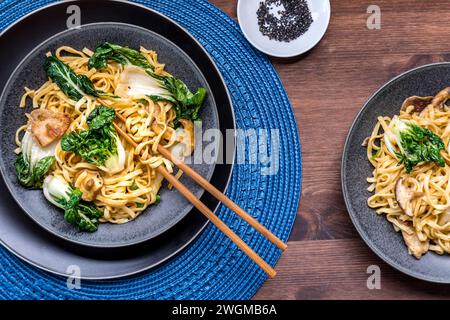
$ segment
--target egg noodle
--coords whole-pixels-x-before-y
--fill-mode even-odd
[[[48,109],[69,115],[71,120],[68,132],[87,130],[87,116],[97,107],[104,105],[113,108],[128,120],[120,125],[132,138],[139,145],[135,148],[121,139],[125,154],[125,168],[117,172],[105,172],[99,169],[94,165],[84,161],[80,156],[70,152],[63,151],[59,142],[56,148],[56,161],[52,169],[52,174],[63,179],[71,184],[79,184],[86,178],[86,174],[78,174],[84,169],[97,170],[104,180],[100,191],[94,200],[95,205],[104,213],[99,222],[108,222],[122,224],[134,219],[150,205],[157,201],[157,196],[162,183],[163,177],[155,172],[155,168],[163,164],[169,172],[173,172],[173,166],[171,162],[161,156],[156,149],[159,143],[163,142],[164,147],[170,148],[179,142],[173,124],[176,114],[172,104],[168,102],[154,102],[148,97],[144,95],[130,99],[114,99],[106,97],[102,99],[101,103],[95,98],[87,95],[78,101],[74,101],[67,97],[53,80],[48,80],[39,89],[33,90],[26,87],[20,102],[20,107],[25,108],[28,98],[32,100],[32,109]],[[93,52],[85,48],[81,52],[70,47],[64,46],[56,49],[55,56],[70,67],[76,74],[85,75],[92,81],[96,89],[113,95],[118,84],[119,78],[124,69],[123,65],[113,62],[109,63],[106,69],[100,71],[88,68],[88,61]],[[164,71],[164,65],[158,62],[157,53],[141,47],[140,52],[154,68],[155,74],[160,75],[170,75]],[[17,153],[21,153],[21,136],[27,129],[27,124],[18,129],[16,135]]]
[[[370,184],[368,191],[375,193],[368,199],[368,206],[375,209],[378,214],[385,214],[388,221],[394,225],[395,230],[401,232],[410,252],[418,258],[424,253],[430,250],[439,254],[450,253],[450,158],[449,154],[450,132],[450,108],[445,105],[443,100],[439,106],[434,103],[428,103],[434,97],[410,97],[414,99],[406,100],[399,114],[393,118],[383,116],[379,117],[370,137],[364,143],[367,147],[367,156],[374,169],[372,175],[367,180]],[[392,137],[392,133],[394,122],[399,120],[415,124],[423,128],[428,129],[439,137],[445,146],[439,153],[445,161],[445,165],[440,166],[434,162],[420,162],[408,173],[398,154],[394,149],[398,147]],[[410,102],[419,100],[428,101],[418,109]]]

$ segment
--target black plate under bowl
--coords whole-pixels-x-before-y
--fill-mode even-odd
[[[64,275],[70,265],[79,265],[84,279],[104,279],[129,275],[153,267],[177,253],[195,238],[208,222],[199,212],[184,201],[177,191],[163,191],[161,205],[152,207],[134,222],[119,226],[104,224],[100,226],[98,235],[92,234],[93,238],[77,232],[65,224],[60,212],[47,204],[38,191],[25,191],[18,186],[11,169],[11,149],[14,145],[8,137],[15,126],[11,122],[24,122],[23,111],[16,108],[21,85],[36,87],[45,77],[41,68],[42,54],[46,48],[53,49],[58,46],[67,44],[79,48],[86,46],[91,47],[100,42],[108,40],[135,47],[142,45],[158,50],[160,54],[160,60],[167,63],[168,70],[185,81],[192,87],[203,85],[208,89],[209,98],[202,117],[207,118],[205,127],[218,127],[223,134],[223,143],[227,144],[225,130],[235,128],[234,115],[226,85],[211,58],[198,42],[185,30],[169,18],[145,7],[124,1],[67,1],[42,8],[20,20],[0,35],[0,58],[6,64],[0,71],[0,88],[5,88],[3,111],[0,115],[0,123],[7,127],[1,134],[0,158],[6,183],[0,180],[0,220],[0,238],[3,245],[17,256],[45,270]],[[195,166],[220,190],[225,191],[231,175],[232,165],[228,163],[204,167]],[[66,30],[67,7],[74,4],[78,5],[82,13],[82,29]],[[219,202],[205,192],[200,199],[214,211]],[[8,192],[7,185],[32,218],[23,213]],[[182,181],[198,194],[203,193],[186,176]],[[38,222],[51,232],[47,232],[31,220],[44,219]],[[113,237],[101,233],[102,228],[117,235]],[[150,222],[159,210],[161,220]],[[29,61],[39,62],[39,66],[35,68]],[[18,88],[6,88],[14,82]],[[23,75],[27,72],[31,74],[26,80]],[[169,222],[163,215],[172,215]],[[126,232],[128,236],[120,236],[120,232]],[[40,213],[32,207],[41,208]]]
[[[21,187],[15,174],[14,163],[17,157],[14,153],[15,145],[14,138],[16,130],[26,122],[25,112],[32,111],[31,100],[25,109],[17,108],[25,87],[38,88],[48,79],[43,67],[47,52],[53,52],[62,45],[66,45],[81,50],[85,47],[93,50],[100,44],[106,41],[133,48],[146,47],[158,52],[159,61],[166,64],[166,70],[184,81],[191,88],[205,87],[208,93],[212,90],[200,71],[186,53],[165,38],[151,31],[133,25],[114,23],[94,23],[63,32],[50,38],[33,51],[22,61],[9,80],[0,99],[0,125],[2,132],[0,139],[0,170],[8,188],[17,202],[27,214],[42,227],[56,235],[77,243],[97,247],[117,247],[136,244],[151,239],[165,231],[177,223],[192,209],[192,205],[178,192],[171,191],[163,186],[160,192],[162,203],[150,207],[134,220],[125,224],[118,225],[109,223],[101,224],[96,232],[92,233],[81,232],[74,226],[65,221],[61,210],[47,201],[40,190],[29,190]],[[208,94],[201,112],[203,130],[219,128],[218,114],[213,96]],[[212,176],[214,164],[203,163],[191,165],[199,174],[208,179]],[[199,198],[204,190],[189,179],[182,179],[186,186]]]
[[[373,95],[364,106],[356,118],[349,132],[344,149],[341,175],[343,192],[347,208],[351,218],[358,232],[371,249],[381,258],[395,268],[411,276],[428,281],[442,283],[450,283],[450,255],[440,255],[430,252],[424,255],[419,261],[409,254],[400,233],[395,232],[393,227],[384,216],[377,215],[375,211],[367,206],[367,200],[372,194],[367,191],[368,184],[365,179],[370,176],[373,169],[366,156],[366,149],[361,145],[365,138],[370,135],[379,115],[391,116],[399,113],[400,107],[406,98],[414,95],[423,96],[432,96],[442,89],[450,85],[450,63],[439,63],[424,66],[411,70],[395,78],[386,84]]]

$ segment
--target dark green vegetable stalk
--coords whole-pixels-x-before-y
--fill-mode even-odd
[[[98,228],[99,221],[97,220],[104,214],[92,204],[81,199],[82,193],[79,189],[74,189],[66,182],[54,176],[47,176],[44,182],[44,195],[50,202],[64,210],[64,219],[70,223],[78,227],[80,231],[95,232]]]
[[[199,112],[206,97],[206,91],[203,87],[198,88],[195,94],[191,92],[184,82],[172,76],[160,76],[155,74],[153,67],[139,51],[106,42],[96,48],[95,52],[89,61],[89,67],[100,70],[105,69],[110,59],[123,65],[132,65],[143,69],[148,75],[154,79],[156,88],[165,90],[165,94],[153,94],[149,91],[148,96],[154,101],[167,101],[173,103],[176,111],[177,120],[183,119],[197,120],[199,117]],[[162,90],[155,90],[159,92]]]
[[[48,156],[41,159],[33,166],[28,161],[24,159],[22,152],[18,157],[15,163],[15,168],[18,179],[21,185],[28,188],[34,189],[38,189],[42,188],[42,186],[45,174],[47,173],[55,161],[55,156]]]
[[[112,123],[115,118],[115,111],[110,108],[101,106],[95,109],[89,114],[87,121],[89,129],[81,132],[72,132],[62,137],[61,144],[62,150],[72,152],[80,156],[86,161],[98,166],[106,166],[109,158],[116,156],[118,152],[117,148],[120,141],[115,130],[112,125]]]
[[[46,59],[45,68],[47,74],[70,99],[77,101],[87,94],[96,97],[112,96],[99,90],[96,90],[91,80],[86,75],[78,75],[67,65],[55,57],[50,56]]]
[[[163,81],[165,87],[171,95],[166,96],[154,95],[148,95],[154,101],[165,101],[173,103],[176,109],[177,119],[189,119],[194,121],[199,119],[199,113],[206,97],[206,90],[203,88],[198,88],[197,92],[194,94],[189,90],[185,83],[178,79],[173,77],[163,77],[161,81]]]
[[[404,164],[405,168],[408,173],[412,171],[415,165],[422,162],[433,162],[442,167],[445,167],[445,161],[440,152],[446,148],[441,138],[426,128],[423,128],[411,122],[395,118],[391,121],[393,122],[392,132],[397,141],[400,151],[395,150],[389,140],[390,139],[385,139],[387,147],[390,151],[395,153],[400,160],[398,164]]]
[[[95,68],[98,70],[102,70],[106,68],[108,64],[108,60],[112,60],[119,63],[123,65],[129,64],[153,71],[153,67],[143,55],[139,51],[129,48],[118,45],[105,42],[105,43],[97,47],[93,55],[89,61],[89,68]]]

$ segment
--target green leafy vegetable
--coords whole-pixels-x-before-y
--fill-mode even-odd
[[[42,187],[42,183],[45,175],[48,172],[55,161],[55,144],[45,147],[41,147],[33,138],[30,132],[26,131],[22,139],[22,153],[18,155],[15,164],[15,170],[19,181],[22,186],[33,189],[38,189]]]
[[[110,96],[110,95],[99,90],[96,90],[90,79],[84,75],[78,75],[67,65],[55,57],[50,56],[46,59],[45,68],[47,74],[70,99],[77,101],[81,99],[86,94],[98,97]]]
[[[397,116],[392,121],[392,128],[390,132],[386,132],[384,140],[387,148],[399,158],[399,164],[404,164],[405,168],[408,173],[412,171],[415,165],[421,162],[433,162],[442,167],[445,166],[445,161],[440,152],[446,147],[440,137],[435,134],[428,129],[419,126],[413,122],[399,119]],[[398,146],[398,150],[392,145],[392,140],[394,140]]]
[[[115,141],[109,135],[105,135],[103,130],[87,130],[80,132],[72,132],[62,138],[61,143],[62,150],[74,153],[81,156],[85,161],[98,166],[103,166],[108,158],[116,153],[116,146]]]
[[[164,77],[162,80],[166,89],[170,92],[171,96],[148,95],[154,101],[167,101],[173,103],[176,109],[177,119],[190,119],[194,121],[199,118],[199,112],[201,108],[206,97],[206,90],[200,87],[194,95],[187,87],[185,83],[178,79],[173,77]]]
[[[15,168],[18,179],[22,186],[33,189],[41,189],[45,174],[47,173],[55,161],[55,156],[48,156],[41,159],[32,167],[28,161],[24,159],[23,155],[19,154],[17,159],[15,163]]]
[[[43,186],[44,196],[53,204],[64,210],[64,219],[70,223],[78,227],[80,231],[95,232],[98,228],[99,220],[98,219],[104,214],[92,204],[81,199],[82,193],[79,189],[74,189],[65,181],[57,177],[49,175],[45,178]]]
[[[161,198],[160,195],[156,195],[155,204],[159,204],[161,202]]]
[[[87,121],[89,129],[81,132],[72,132],[64,136],[61,140],[61,148],[65,151],[74,153],[81,156],[86,161],[100,167],[104,166],[112,171],[123,169],[125,160],[125,152],[120,140],[112,124],[115,117],[115,110],[102,106],[93,110],[89,115]]]
[[[102,70],[106,68],[109,60],[115,61],[123,65],[129,64],[137,66],[142,68],[147,69],[153,70],[153,67],[143,55],[139,51],[129,48],[118,45],[105,42],[105,43],[97,47],[93,55],[90,59],[88,64],[90,68],[94,68],[98,70]]]
[[[147,100],[143,99],[138,99],[137,102],[145,105],[149,105],[148,104]]]
[[[112,126],[112,122],[113,122],[116,116],[114,109],[102,106],[102,107],[95,108],[89,115],[87,119],[87,122],[91,130],[98,130],[106,128],[108,131],[113,130]]]
[[[376,153],[372,155],[370,159],[373,160],[374,160],[380,156],[381,152],[381,147]]]
[[[117,62],[123,65],[131,65],[142,69],[152,80],[142,83],[142,79],[141,75],[132,72],[125,81],[133,85],[124,85],[131,90],[135,87],[139,88],[132,92],[147,95],[154,101],[166,101],[174,104],[177,116],[177,120],[185,118],[186,119],[197,120],[199,117],[199,112],[206,97],[206,90],[201,87],[193,94],[184,82],[172,76],[162,76],[155,74],[153,66],[147,60],[139,51],[106,42],[95,49],[95,52],[89,61],[89,67],[101,70],[106,68],[109,60]]]
[[[130,188],[133,192],[134,191],[138,189],[139,188],[137,184],[135,183],[137,182],[133,182]]]

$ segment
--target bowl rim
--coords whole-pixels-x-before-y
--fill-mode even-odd
[[[199,49],[208,57],[211,64],[215,71],[216,75],[220,80],[223,85],[223,89],[231,108],[232,122],[236,130],[236,120],[234,106],[232,98],[224,77],[212,56],[188,30],[171,18],[153,9],[138,3],[121,0],[108,0],[110,1],[136,7],[161,16],[179,27],[189,37],[197,44]],[[177,255],[192,243],[205,229],[211,222],[206,219],[196,232],[186,239],[185,243],[181,245],[171,253],[155,262],[130,272],[119,273],[115,275],[103,276],[86,276],[82,275],[80,279],[95,280],[104,280],[115,279],[132,276],[152,269]],[[22,260],[39,269],[51,273],[65,277],[69,275],[64,272],[60,272],[31,259],[26,255],[18,251],[17,248],[6,242],[0,236],[0,243],[6,250]],[[0,38],[33,15],[41,11],[44,11],[51,7],[63,5],[61,2],[54,2],[33,10],[12,23],[0,33]],[[224,193],[229,188],[232,178],[235,164],[236,148],[235,146],[232,151],[233,153],[233,161],[229,165],[229,173],[224,186]],[[65,4],[76,3],[79,1],[73,0],[68,0]],[[231,141],[236,145],[236,135]],[[220,201],[214,210],[215,211],[220,207]]]
[[[46,224],[42,223],[26,210],[18,199],[10,183],[7,183],[5,168],[0,165],[0,173],[10,194],[21,209],[25,213],[38,225],[47,232],[61,239],[78,245],[95,248],[122,248],[139,244],[148,241],[162,234],[180,222],[188,214],[195,208],[189,203],[184,214],[180,215],[174,222],[161,229],[157,234],[150,237],[144,237],[138,240],[131,240],[113,244],[107,243],[99,243],[87,242],[81,239],[74,239],[49,228]],[[153,31],[140,26],[121,22],[116,22],[100,21],[81,25],[81,28],[99,25],[104,25],[113,24],[119,26],[121,25],[136,28],[151,33],[167,42],[172,46],[176,47],[181,52],[189,59],[191,64],[197,68],[202,77],[207,81],[203,74],[194,61],[190,58],[188,54],[177,45],[165,37]],[[44,40],[36,46],[28,53],[24,57],[17,65],[11,73],[2,90],[0,97],[1,102],[7,93],[7,90],[18,69],[22,67],[26,60],[36,52],[39,48],[58,36],[71,32],[73,29],[67,29],[56,33]],[[235,130],[236,128],[235,113],[231,97],[222,75],[218,69],[217,66],[212,58],[201,45],[187,30],[183,29],[202,49],[208,56],[215,67],[221,78],[228,97],[232,113],[232,120]],[[226,192],[232,177],[236,148],[233,148],[233,160],[231,164],[229,176],[225,185],[223,192]],[[162,14],[147,7],[142,7],[169,20],[173,23],[181,28],[179,24]],[[54,3],[31,12],[20,20],[37,12],[59,3]],[[209,174],[211,177],[215,172],[217,163],[214,163]],[[214,113],[218,113],[217,104],[213,96]],[[0,37],[8,30],[21,21],[18,20],[6,30],[0,34]],[[212,211],[215,212],[222,202],[219,201]],[[236,146],[236,137],[234,134],[232,143]],[[4,105],[0,110],[4,112]],[[207,191],[202,190],[202,195]],[[125,1],[116,1],[120,3]]]
[[[360,236],[369,248],[380,258],[390,266],[405,274],[418,279],[434,283],[450,284],[450,278],[446,280],[435,278],[431,276],[427,276],[411,270],[402,266],[378,249],[369,237],[364,231],[358,219],[354,214],[347,185],[347,178],[345,174],[345,166],[348,159],[348,148],[351,142],[350,139],[355,129],[357,123],[360,119],[365,110],[369,107],[372,100],[380,94],[384,90],[395,83],[397,81],[413,72],[420,71],[426,69],[445,65],[450,67],[450,62],[437,62],[416,67],[403,72],[389,80],[373,93],[364,104],[355,117],[348,131],[345,141],[342,155],[340,175],[341,173],[341,186],[344,200],[347,212],[355,228]]]

